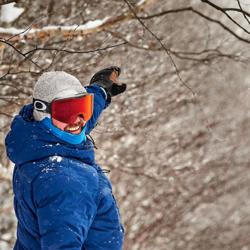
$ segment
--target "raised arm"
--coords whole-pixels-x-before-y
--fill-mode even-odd
[[[86,127],[85,133],[88,134],[90,133],[95,126],[97,122],[99,117],[104,109],[111,103],[111,98],[107,99],[107,95],[104,89],[101,87],[95,84],[90,86],[84,87],[86,88],[88,93],[90,93],[94,94],[94,106],[93,113],[91,119],[87,122]]]
[[[90,81],[90,86],[85,87],[89,93],[93,93],[94,95],[94,108],[92,118],[87,122],[86,127],[86,134],[89,134],[91,131],[95,126],[100,115],[105,108],[111,103],[111,99],[112,97],[122,93],[126,90],[126,84],[121,84],[121,85],[117,83],[117,80],[121,72],[120,68],[115,66],[111,66],[113,67],[106,68],[98,72],[94,75]]]

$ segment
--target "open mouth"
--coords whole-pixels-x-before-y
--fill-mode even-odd
[[[85,124],[85,122],[81,120],[82,121],[77,122],[79,123],[72,124],[68,124],[64,129],[64,131],[75,134],[79,134],[82,130],[82,128]]]
[[[70,133],[75,132],[81,129],[81,126],[77,125],[79,126],[67,126],[65,129],[65,131],[72,132]]]
[[[72,134],[80,134],[82,130],[82,127],[80,126],[76,126],[78,127],[69,127],[66,129],[63,130],[65,131]]]

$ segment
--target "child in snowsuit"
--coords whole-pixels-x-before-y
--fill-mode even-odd
[[[125,92],[126,84],[118,85],[116,81],[120,73],[120,67],[111,67],[100,71],[93,76],[90,82],[90,86],[84,88],[76,78],[64,72],[50,72],[42,74],[35,85],[33,91],[33,104],[26,105],[14,119],[11,126],[11,130],[6,137],[6,146],[8,158],[15,163],[13,178],[14,202],[15,212],[18,220],[15,250],[55,250],[59,249],[76,250],[122,250],[124,231],[115,199],[112,193],[111,183],[104,174],[102,170],[95,162],[93,144],[87,136],[95,126],[102,111],[110,104],[112,96]]]

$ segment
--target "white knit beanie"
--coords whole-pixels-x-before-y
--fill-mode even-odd
[[[33,90],[33,98],[41,100],[49,103],[56,98],[64,98],[73,97],[87,92],[85,88],[81,84],[79,80],[73,76],[65,72],[61,71],[56,71],[50,72],[43,73],[35,84]],[[35,121],[41,121],[46,117],[50,117],[50,114],[38,111],[34,108],[33,114]]]

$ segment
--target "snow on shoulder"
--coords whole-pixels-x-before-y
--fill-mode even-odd
[[[61,162],[63,158],[60,156],[58,156],[54,155],[56,156],[51,156],[49,159],[50,161],[55,162]]]

